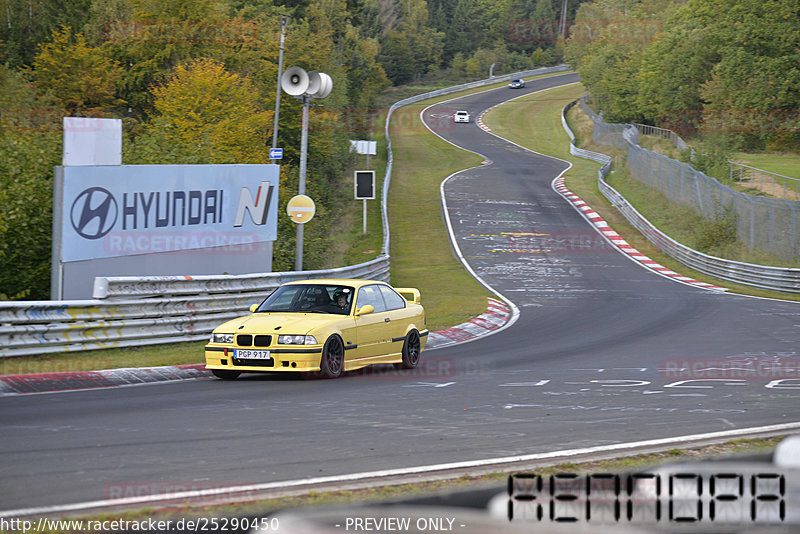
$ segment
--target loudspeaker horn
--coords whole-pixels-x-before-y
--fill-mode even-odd
[[[309,82],[305,92],[305,94],[311,97],[315,97],[320,88],[321,84],[321,73],[314,71],[308,71],[308,78]]]
[[[332,90],[332,80],[330,76],[325,73],[319,73],[320,83],[320,87],[316,92],[314,96],[317,98],[325,98],[329,95]]]
[[[297,96],[307,92],[309,84],[309,75],[304,69],[296,66],[287,69],[281,76],[281,87],[288,95]]]

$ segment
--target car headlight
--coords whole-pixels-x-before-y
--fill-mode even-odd
[[[234,334],[222,333],[211,333],[210,343],[221,343],[232,344],[234,341]]]
[[[283,344],[313,345],[317,344],[317,341],[315,337],[310,335],[278,335],[278,344]]]

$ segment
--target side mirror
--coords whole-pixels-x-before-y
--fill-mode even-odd
[[[259,306],[258,304],[253,304],[249,307],[249,311],[252,313],[255,313]]]
[[[356,310],[355,315],[358,316],[369,314],[374,312],[375,311],[373,306],[371,305],[366,305]]]

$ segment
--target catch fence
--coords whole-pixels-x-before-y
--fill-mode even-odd
[[[639,130],[633,125],[607,123],[590,109],[583,97],[580,102],[581,108],[594,121],[593,141],[600,145],[610,145],[626,151],[628,168],[635,179],[661,192],[671,201],[691,208],[710,221],[731,220],[734,225],[738,238],[751,249],[761,250],[788,260],[800,258],[800,237],[798,233],[798,219],[800,215],[800,201],[783,198],[772,198],[740,192],[695,169],[690,165],[646,149],[639,145]]]

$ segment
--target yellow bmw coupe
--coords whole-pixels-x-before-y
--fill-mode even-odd
[[[291,282],[280,286],[262,304],[250,306],[251,314],[226,322],[214,330],[205,349],[206,368],[221,379],[234,379],[244,372],[302,372],[319,371],[324,377],[335,378],[346,372],[374,364],[395,364],[397,368],[411,369],[416,367],[427,340],[426,318],[418,290],[413,288],[393,288],[388,284],[372,280],[332,279]]]

